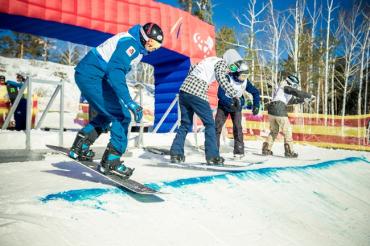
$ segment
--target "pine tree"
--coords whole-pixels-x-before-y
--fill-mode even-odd
[[[28,58],[32,58],[36,59],[41,58],[43,45],[40,42],[41,38],[36,36],[24,33],[13,32],[9,35],[5,35],[0,38],[0,54],[7,57]]]
[[[222,56],[227,49],[233,48],[235,43],[236,43],[236,36],[234,30],[230,28],[223,26],[220,31],[216,33],[216,53],[218,56]]]
[[[68,42],[67,46],[63,53],[60,56],[60,60],[58,61],[62,64],[69,65],[75,65],[79,62],[80,56],[80,52],[81,54],[79,47],[75,44]]]
[[[178,0],[182,9],[190,13],[191,15],[193,12],[193,0]]]
[[[194,15],[199,17],[202,20],[210,24],[213,24],[212,15],[213,15],[212,8],[212,4],[211,0],[201,0],[196,2],[197,10],[194,11]]]

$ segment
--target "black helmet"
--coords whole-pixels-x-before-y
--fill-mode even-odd
[[[4,80],[5,82],[5,76],[1,75],[0,76],[0,80]]]
[[[290,86],[294,87],[298,87],[299,83],[299,81],[298,77],[297,77],[293,75],[289,75],[286,79],[287,84]]]
[[[17,73],[16,76],[16,78],[23,82],[27,81],[26,80],[26,76],[20,73]]]
[[[153,39],[160,43],[164,42],[163,41],[163,34],[162,30],[157,24],[149,22],[144,25],[140,31],[140,35],[141,43],[144,45],[149,38]]]

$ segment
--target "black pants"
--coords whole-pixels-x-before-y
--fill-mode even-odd
[[[233,153],[236,154],[244,154],[244,149],[243,132],[241,122],[242,113],[241,111],[233,112],[229,112],[221,107],[218,107],[215,119],[216,131],[217,143],[218,149],[220,146],[220,137],[222,130],[223,127],[227,119],[228,115],[230,114],[233,125],[234,146],[234,150]]]

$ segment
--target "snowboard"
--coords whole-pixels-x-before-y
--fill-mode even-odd
[[[108,179],[113,182],[118,186],[135,193],[144,195],[163,194],[165,194],[161,192],[153,189],[130,178],[128,179],[124,179],[119,177],[115,175],[106,175],[98,171],[97,167],[98,167],[99,163],[92,161],[82,161],[76,160],[71,158],[74,162],[84,167],[89,169],[95,173]],[[68,154],[69,153],[69,149],[63,147],[51,145],[46,145],[48,148],[58,152],[70,158]]]
[[[144,147],[144,150],[154,154],[163,155],[170,155],[170,151],[168,149],[155,147],[149,146],[151,147]]]
[[[260,153],[253,153],[253,154],[258,156],[262,156],[266,158],[272,157],[273,158],[289,159],[293,160],[302,161],[320,161],[320,158],[300,158],[299,156],[296,158],[292,158],[286,157],[282,155],[264,155]]]
[[[195,170],[205,171],[222,172],[240,172],[248,170],[250,166],[263,163],[263,161],[249,162],[246,161],[241,165],[226,164],[220,165],[209,165],[205,163],[198,162],[192,163],[169,163],[165,162],[154,164],[150,164],[150,166],[159,167],[178,168],[182,169]]]

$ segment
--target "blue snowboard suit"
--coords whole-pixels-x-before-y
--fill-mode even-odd
[[[90,121],[81,131],[88,134],[95,129],[99,128],[105,131],[111,123],[111,131],[110,142],[117,152],[124,153],[127,147],[127,141],[128,127],[131,121],[131,117],[128,106],[132,101],[126,82],[126,75],[131,69],[131,65],[140,62],[143,56],[148,54],[144,47],[140,41],[140,25],[135,25],[126,32],[116,34],[97,47],[92,49],[79,63],[75,69],[75,80],[82,94],[93,108],[98,112],[97,116]]]

